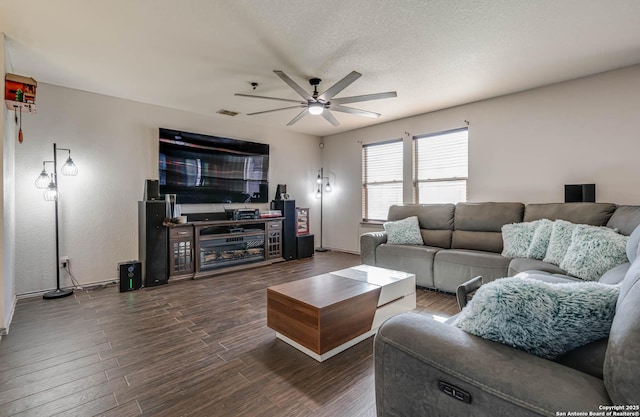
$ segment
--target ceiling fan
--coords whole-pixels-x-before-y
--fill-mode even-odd
[[[341,125],[329,110],[347,113],[373,118],[377,118],[381,115],[378,113],[343,106],[342,104],[396,97],[396,91],[390,92],[378,93],[356,96],[337,98],[333,97],[339,93],[359,78],[363,74],[353,71],[321,94],[318,93],[317,88],[321,81],[319,78],[312,78],[308,81],[313,88],[313,93],[309,93],[289,77],[284,72],[277,70],[273,72],[301,96],[305,101],[281,98],[235,93],[236,96],[248,97],[296,103],[296,105],[287,107],[251,113],[247,115],[254,115],[297,108],[303,107],[302,111],[286,125],[291,126],[308,114],[315,115],[321,115],[334,126]]]

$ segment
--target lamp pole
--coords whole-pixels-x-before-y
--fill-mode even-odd
[[[323,247],[323,199],[324,191],[330,192],[331,188],[328,177],[324,176],[324,172],[323,167],[321,167],[317,176],[318,190],[316,194],[320,199],[320,246],[315,250],[318,252],[325,252],[330,250]],[[326,187],[323,183],[326,178]]]

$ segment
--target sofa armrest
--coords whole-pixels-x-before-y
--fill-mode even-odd
[[[375,360],[375,382],[378,417],[406,415],[461,416],[498,416],[515,415],[520,416],[561,415],[555,412],[599,410],[599,405],[611,404],[602,380],[573,369],[510,347],[471,335],[453,326],[433,320],[430,316],[413,313],[405,313],[392,318],[383,324],[376,335],[374,348]],[[468,392],[471,400],[469,404],[444,393],[439,386],[440,381],[455,387],[457,394]]]
[[[458,286],[456,292],[457,302],[461,310],[465,307],[468,301],[468,295],[477,290],[482,284],[482,276],[478,276],[471,279]]]
[[[361,235],[360,238],[360,247],[362,263],[365,264],[375,266],[376,264],[376,248],[387,241],[387,236],[386,232],[369,232]]]

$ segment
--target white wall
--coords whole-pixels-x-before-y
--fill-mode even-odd
[[[38,114],[23,116],[24,143],[16,146],[16,205],[15,258],[16,293],[21,294],[49,289],[55,285],[53,205],[42,200],[42,192],[32,185],[46,159],[52,159],[52,143],[73,149],[72,155],[80,171],[77,177],[60,177],[61,198],[60,207],[61,254],[70,256],[73,272],[82,284],[115,279],[117,262],[137,258],[137,202],[142,196],[145,178],[157,178],[157,127],[164,127],[269,143],[271,147],[270,196],[274,194],[276,184],[285,183],[298,206],[310,207],[312,227],[318,245],[319,202],[313,198],[315,177],[322,162],[334,190],[324,196],[324,246],[358,252],[361,214],[361,144],[404,137],[408,156],[412,136],[466,126],[464,120],[470,120],[469,197],[471,201],[504,201],[547,202],[562,201],[564,183],[597,183],[598,200],[626,204],[640,204],[640,188],[634,187],[639,169],[635,159],[640,150],[636,125],[640,100],[640,65],[590,77],[400,120],[323,138],[324,150],[319,150],[319,138],[244,123],[242,118],[198,115],[39,83],[37,97]],[[411,170],[409,166],[405,171],[405,180],[409,185]],[[220,207],[198,207],[206,212]]]
[[[405,161],[410,165],[410,137],[467,126],[464,120],[469,120],[469,201],[562,202],[564,197],[564,183],[596,183],[597,201],[624,204],[640,204],[640,188],[637,183],[640,172],[640,136],[637,124],[640,113],[640,66],[633,66],[593,76],[413,117],[323,138],[324,143],[323,164],[331,171],[340,190],[325,207],[325,246],[352,251],[359,251],[359,234],[366,229],[361,228],[361,148],[363,144],[404,137],[406,146]],[[411,188],[411,167],[405,170],[405,187]],[[410,203],[410,195],[405,188],[405,203]]]
[[[116,279],[118,262],[138,258],[137,217],[137,201],[142,199],[145,178],[158,178],[158,128],[162,127],[248,140],[270,144],[270,199],[274,194],[277,183],[288,184],[288,191],[301,207],[314,204],[310,187],[315,182],[316,170],[320,162],[319,138],[245,123],[241,117],[234,119],[223,115],[205,116],[39,83],[37,93],[37,114],[23,116],[24,143],[16,148],[16,292],[20,294],[41,291],[55,287],[55,264],[54,205],[42,199],[42,190],[35,189],[34,182],[42,168],[42,161],[53,159],[52,143],[72,150],[72,157],[79,170],[77,177],[59,176],[60,256],[68,255],[73,274],[81,284]],[[188,207],[193,211],[213,211],[221,208],[211,205],[207,207]],[[59,167],[65,162],[66,152],[58,152]],[[63,286],[71,284],[62,272]]]
[[[15,126],[13,122],[13,112],[9,112],[3,102],[2,109],[2,117],[0,117],[0,132],[2,132],[2,145],[0,149],[0,187],[4,205],[0,209],[0,263],[1,267],[0,274],[0,329],[6,329],[0,332],[0,339],[2,333],[8,331],[16,302],[14,281],[15,271],[15,197],[14,174],[14,160],[16,136]],[[2,80],[4,76],[10,69],[9,62],[5,48],[5,41],[4,34],[0,32],[0,68],[2,68]]]

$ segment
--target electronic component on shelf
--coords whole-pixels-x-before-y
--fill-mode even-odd
[[[282,211],[280,210],[268,210],[260,213],[260,218],[273,218],[282,217]]]
[[[259,219],[260,217],[259,209],[241,208],[235,209],[225,209],[226,215],[227,215],[227,219],[232,220],[240,220],[255,219]]]

